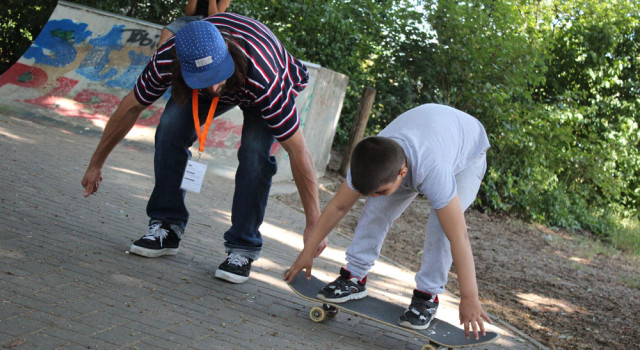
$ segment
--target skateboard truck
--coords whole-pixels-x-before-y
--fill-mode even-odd
[[[335,317],[339,313],[339,309],[331,305],[327,304],[323,304],[322,307],[313,307],[310,312],[310,319],[315,322],[320,323],[324,321],[326,317]]]

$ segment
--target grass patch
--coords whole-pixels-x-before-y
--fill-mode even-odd
[[[622,278],[625,285],[629,287],[630,288],[632,288],[640,290],[640,276],[638,275],[634,276],[625,276]]]
[[[640,219],[626,219],[622,221],[619,229],[613,232],[610,237],[612,245],[617,249],[629,254],[636,258],[640,258]]]

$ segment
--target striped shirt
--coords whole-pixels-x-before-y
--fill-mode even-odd
[[[249,106],[257,107],[270,128],[271,132],[278,141],[283,141],[295,133],[301,124],[294,99],[306,86],[309,78],[307,69],[302,62],[291,55],[272,32],[263,24],[255,20],[236,14],[225,12],[203,19],[212,23],[221,31],[225,31],[236,39],[247,60],[248,68],[245,86],[240,92],[233,95],[221,94],[220,102],[242,107]],[[149,105],[162,96],[171,85],[173,65],[179,64],[170,52],[174,45],[173,37],[159,48],[138,78],[134,90],[138,102],[144,105]]]

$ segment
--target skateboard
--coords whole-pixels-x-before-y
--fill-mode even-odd
[[[327,317],[332,318],[336,316],[340,310],[365,318],[420,336],[429,342],[421,348],[424,350],[451,349],[478,346],[492,342],[498,339],[499,335],[494,332],[486,331],[486,335],[477,340],[465,337],[464,330],[440,319],[434,318],[427,329],[419,330],[402,327],[397,324],[399,317],[406,309],[402,306],[370,296],[360,299],[337,304],[324,301],[317,298],[317,293],[327,284],[313,276],[307,281],[304,270],[299,272],[289,286],[296,294],[304,299],[315,302],[322,303],[322,307],[318,306],[314,307],[310,310],[310,319],[315,322],[323,322]]]

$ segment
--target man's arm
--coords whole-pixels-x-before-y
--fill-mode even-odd
[[[317,176],[314,163],[303,136],[300,128],[293,135],[286,140],[281,142],[281,144],[288,154],[290,161],[293,177],[301,199],[304,210],[306,221],[306,225],[304,235],[304,241],[306,242],[310,232],[320,215],[318,188]],[[316,256],[318,256],[326,246],[326,241],[319,242],[318,249]]]
[[[474,334],[475,339],[478,339],[478,331],[485,335],[483,319],[490,323],[492,322],[483,310],[479,301],[478,289],[476,280],[475,267],[471,246],[468,237],[466,224],[458,195],[456,195],[446,206],[441,209],[436,209],[436,213],[442,228],[450,243],[453,262],[457,272],[461,298],[459,310],[460,323],[464,325],[465,335],[469,338],[469,330],[472,329]]]
[[[108,156],[118,143],[123,140],[126,135],[133,127],[139,115],[146,107],[138,102],[134,95],[133,90],[121,100],[117,109],[106,124],[104,131],[97,147],[93,154],[82,181],[82,185],[85,189],[84,196],[86,197],[98,191],[98,188],[102,179],[102,168]]]
[[[353,190],[347,185],[345,180],[338,191],[324,209],[320,217],[305,241],[304,248],[294,263],[285,274],[284,279],[290,283],[301,269],[305,269],[308,279],[311,275],[311,269],[313,262],[315,248],[323,241],[324,241],[331,231],[353,206],[360,197],[359,193]]]

